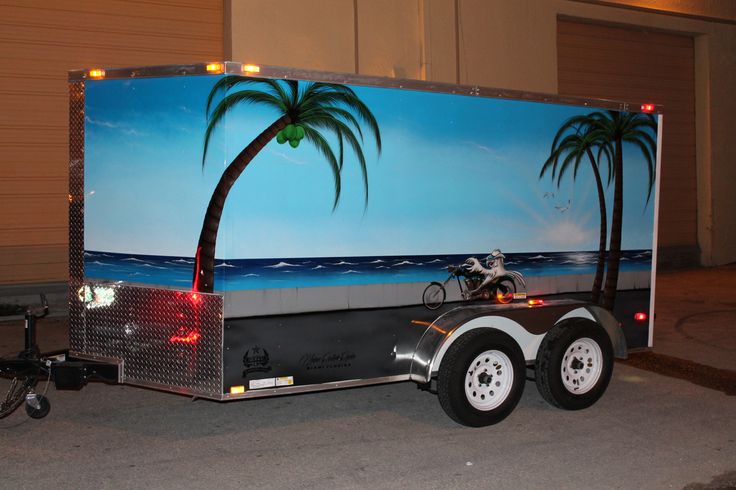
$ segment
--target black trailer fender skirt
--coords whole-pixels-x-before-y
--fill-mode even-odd
[[[460,306],[443,314],[428,326],[418,343],[414,353],[410,370],[410,379],[419,383],[427,383],[438,370],[445,353],[455,340],[468,331],[483,328],[495,329],[510,335],[519,345],[527,362],[531,362],[535,360],[540,345],[547,332],[559,322],[569,318],[586,318],[602,326],[610,336],[616,357],[625,358],[627,354],[626,342],[619,324],[610,312],[596,305],[572,300],[550,300],[543,305],[530,307],[526,303],[499,305]]]

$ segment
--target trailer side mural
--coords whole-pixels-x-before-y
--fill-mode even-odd
[[[590,110],[577,107],[371,87],[345,86],[341,91],[303,81],[294,94],[303,98],[312,90],[328,101],[311,123],[290,126],[276,106],[289,102],[297,82],[257,82],[241,77],[202,77],[88,81],[86,89],[85,264],[87,278],[185,288],[191,286],[203,217],[218,181],[228,166],[252,141],[262,139],[263,149],[252,153],[252,162],[235,183],[224,206],[216,251],[214,289],[235,294],[267,290],[426,283],[444,279],[447,267],[473,256],[482,259],[494,249],[503,250],[507,265],[526,275],[535,293],[557,292],[555,285],[570,275],[595,277],[603,230],[613,224],[612,243],[620,242],[620,269],[624,274],[640,272],[635,286],[644,285],[650,269],[653,236],[652,167],[655,127],[650,116]],[[628,117],[632,133],[617,141],[615,122]],[[305,134],[308,146],[285,134],[291,129]],[[599,209],[612,210],[612,223],[602,224]],[[272,127],[271,140],[258,135]],[[609,257],[609,271],[614,271],[616,256]],[[625,188],[616,178],[626,172]],[[383,154],[375,143],[382,139]],[[421,303],[420,292],[412,302]]]

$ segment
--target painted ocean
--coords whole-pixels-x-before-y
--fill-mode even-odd
[[[215,285],[217,290],[243,290],[285,288],[441,281],[447,277],[447,266],[460,264],[470,255],[483,260],[487,253],[479,254],[360,257],[332,257],[277,259],[239,259],[217,260],[215,268]],[[85,277],[91,279],[121,281],[187,289],[191,286],[194,258],[123,254],[95,251],[85,251]],[[571,252],[511,253],[506,254],[506,269],[520,271],[525,277],[540,276],[595,273],[597,252]],[[621,271],[642,271],[651,269],[651,250],[628,250],[622,252]]]

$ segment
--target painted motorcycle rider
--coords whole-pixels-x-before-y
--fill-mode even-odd
[[[526,283],[522,274],[516,271],[507,270],[505,266],[505,256],[499,249],[495,249],[485,258],[486,268],[476,257],[470,257],[459,267],[457,272],[469,278],[468,285],[476,286],[463,293],[464,299],[470,299],[487,295],[490,290],[490,286],[499,285],[501,281],[510,279],[513,284],[526,288]],[[516,288],[512,291],[500,291],[501,294],[514,293]]]

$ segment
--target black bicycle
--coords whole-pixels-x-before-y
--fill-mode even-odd
[[[45,395],[46,391],[42,394],[37,393],[36,389],[39,379],[47,378],[46,390],[50,379],[50,372],[48,367],[42,359],[36,340],[35,320],[46,316],[49,310],[45,295],[41,294],[41,307],[28,307],[25,312],[25,349],[13,357],[7,358],[0,357],[0,397],[0,418],[4,418],[14,412],[21,404],[26,403],[26,413],[33,418],[43,418],[50,412],[50,404]]]
[[[470,273],[465,265],[455,266],[450,265],[447,269],[450,275],[444,282],[431,282],[425,289],[422,296],[424,306],[432,311],[441,307],[446,299],[446,285],[454,278],[457,282],[463,300],[468,301],[479,299],[488,301],[492,299],[501,304],[507,304],[520,297],[526,298],[526,294],[517,292],[517,284],[512,275],[503,275],[479,289],[484,279],[483,274]]]

